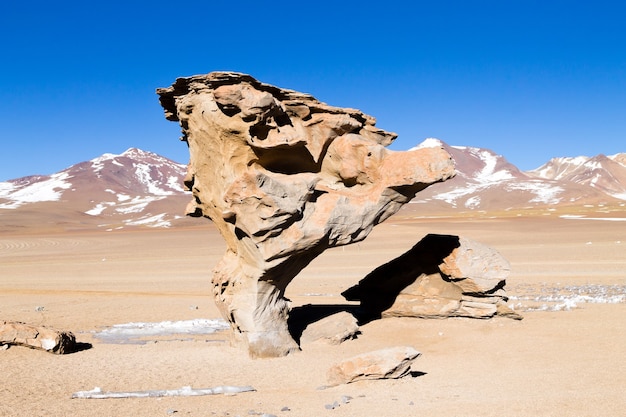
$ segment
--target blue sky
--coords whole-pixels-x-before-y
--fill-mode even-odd
[[[0,8],[1,57],[0,64],[0,181],[32,174],[49,174],[108,152],[118,153],[135,146],[185,163],[188,158],[186,146],[178,141],[179,126],[165,120],[154,89],[168,86],[178,77],[224,70],[245,72],[266,83],[306,92],[331,105],[357,108],[377,118],[379,127],[400,134],[390,149],[405,150],[432,136],[454,145],[484,147],[504,156],[522,170],[534,169],[556,156],[626,153],[626,6],[621,2],[600,0],[592,2],[513,0],[485,1],[318,1],[314,2],[276,1],[132,1],[58,2],[6,1]]]

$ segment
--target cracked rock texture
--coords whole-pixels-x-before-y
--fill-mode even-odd
[[[376,128],[374,118],[354,109],[331,107],[309,95],[261,83],[248,75],[230,72],[214,72],[209,74],[180,78],[170,87],[157,90],[167,119],[179,122],[191,155],[185,184],[193,193],[193,200],[187,208],[188,214],[212,219],[226,241],[227,251],[213,272],[214,297],[221,313],[231,324],[236,342],[246,345],[252,357],[271,357],[285,355],[299,347],[287,329],[289,305],[284,296],[285,287],[302,269],[327,248],[353,243],[363,240],[376,225],[395,213],[418,192],[431,184],[446,180],[454,175],[454,166],[449,154],[441,148],[427,148],[395,153],[386,148],[397,135]]]

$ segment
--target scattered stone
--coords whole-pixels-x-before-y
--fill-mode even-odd
[[[345,298],[352,301],[360,301],[362,309],[371,317],[409,317],[432,318],[459,317],[487,318],[499,315],[520,319],[522,318],[506,305],[507,298],[504,288],[510,272],[510,264],[496,250],[472,240],[458,236],[429,234],[406,253],[371,272],[355,286],[341,293]]]
[[[411,366],[415,359],[421,355],[418,351],[411,347],[395,347],[367,353],[350,358],[334,365],[330,368],[327,375],[330,385],[333,386],[344,384],[366,379],[395,379],[403,377],[410,373]]]
[[[29,325],[21,322],[0,321],[0,344],[7,345],[18,345],[46,351],[57,354],[61,354],[73,352],[76,348],[76,340],[73,333],[54,329],[49,327]]]
[[[289,301],[284,297],[285,288],[300,271],[326,249],[358,242],[366,238],[374,227],[395,213],[417,193],[431,184],[451,178],[455,172],[451,157],[442,147],[422,148],[404,152],[395,152],[385,149],[397,136],[376,127],[374,118],[354,109],[331,107],[309,95],[261,83],[249,75],[231,72],[215,72],[209,74],[177,79],[171,87],[156,90],[167,120],[179,122],[190,153],[190,160],[184,184],[193,192],[193,199],[187,207],[187,214],[211,219],[227,243],[226,253],[213,272],[214,297],[223,317],[230,322],[235,343],[245,345],[252,357],[271,357],[282,356],[299,349],[288,328]]]
[[[339,407],[339,404],[336,400],[335,402],[331,404],[327,404],[325,405],[325,409],[331,410],[336,408]]]
[[[44,311],[45,307],[41,306],[36,306],[35,309],[35,311],[40,312]]]
[[[347,396],[345,395],[341,397],[341,402],[344,404],[348,404],[353,398],[351,396]]]
[[[291,411],[291,409],[289,407],[285,406],[283,407],[282,407],[280,411]]]
[[[332,345],[337,345],[347,340],[356,338],[359,331],[357,320],[353,315],[347,312],[339,312],[311,324],[304,330],[300,339],[301,345],[316,342],[323,342]]]

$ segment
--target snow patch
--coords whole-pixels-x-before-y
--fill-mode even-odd
[[[125,220],[124,223],[131,226],[139,226],[144,225],[152,227],[170,227],[171,223],[165,219],[166,213],[161,213],[161,214],[150,216],[143,217],[139,219],[135,220]]]
[[[10,200],[12,202],[0,204],[0,209],[15,209],[26,203],[32,203],[50,201],[57,201],[61,198],[62,190],[70,189],[73,185],[65,180],[71,178],[67,172],[61,172],[52,175],[46,180],[33,183],[22,188],[3,186],[0,190],[0,197]]]
[[[130,201],[126,203],[120,204],[120,207],[115,208],[118,213],[126,214],[142,212],[148,205],[149,203],[163,199],[164,197],[145,196],[145,197],[137,196]]]
[[[426,148],[441,147],[443,146],[443,144],[439,139],[433,138],[428,138],[416,146],[408,150],[414,150]]]

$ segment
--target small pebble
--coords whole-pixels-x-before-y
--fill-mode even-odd
[[[336,401],[332,404],[326,404],[325,407],[326,409],[331,410],[336,408],[339,407],[339,403]]]
[[[345,395],[341,397],[341,402],[344,404],[348,404],[353,398],[353,397]]]
[[[280,411],[291,411],[289,407],[285,406],[283,407],[282,407]]]

